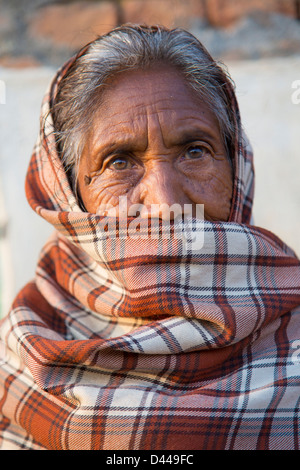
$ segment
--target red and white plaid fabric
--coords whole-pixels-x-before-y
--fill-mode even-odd
[[[229,223],[204,222],[204,246],[196,252],[185,251],[178,240],[125,240],[109,236],[101,230],[101,217],[83,212],[78,205],[56,152],[49,106],[58,82],[70,65],[72,60],[56,76],[43,104],[40,136],[32,156],[26,181],[27,197],[32,208],[55,227],[55,232],[43,249],[38,264],[35,278],[18,295],[9,314],[2,320],[0,328],[0,408],[1,412],[0,441],[1,449],[101,449],[105,450],[300,449],[300,262],[291,251],[271,232],[250,225],[253,190],[252,154],[242,137],[238,108],[233,94],[232,101],[239,129],[234,166],[235,176],[232,209]]]

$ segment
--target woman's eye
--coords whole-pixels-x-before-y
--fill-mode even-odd
[[[133,167],[133,163],[128,159],[124,157],[117,157],[109,162],[108,167],[113,169],[116,170],[125,170]]]
[[[194,159],[200,159],[206,156],[207,155],[211,155],[211,153],[208,148],[207,148],[203,146],[193,146],[191,147],[190,147],[185,151],[184,156],[187,159],[193,160]]]

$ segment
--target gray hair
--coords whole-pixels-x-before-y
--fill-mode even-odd
[[[222,66],[213,59],[202,44],[192,34],[180,29],[169,30],[165,28],[156,26],[125,25],[114,29],[106,35],[98,38],[89,45],[84,53],[79,54],[67,73],[60,82],[54,104],[51,111],[53,116],[55,132],[59,153],[69,177],[71,185],[76,192],[77,169],[85,142],[86,135],[93,122],[93,115],[99,105],[101,94],[110,79],[118,74],[128,70],[143,69],[161,63],[172,66],[182,73],[187,83],[210,108],[218,120],[221,134],[229,159],[232,160],[235,138],[235,123],[231,102],[231,96],[228,88],[229,76]]]

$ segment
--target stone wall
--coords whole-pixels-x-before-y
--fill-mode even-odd
[[[124,22],[162,24],[168,27],[179,27],[198,32],[203,30],[204,38],[207,30],[230,35],[246,19],[250,17],[263,29],[274,26],[267,23],[270,15],[282,15],[294,25],[300,14],[300,0],[245,0],[241,1],[231,0],[101,0],[97,1],[43,0],[0,0],[0,65],[15,65],[24,66],[47,62],[54,65],[58,65],[84,44],[114,27]],[[291,39],[292,43],[283,48],[285,52],[299,50],[300,36],[295,39],[294,32]],[[288,37],[290,28],[285,30]],[[278,48],[275,41],[273,48]],[[224,42],[221,36],[219,41]]]

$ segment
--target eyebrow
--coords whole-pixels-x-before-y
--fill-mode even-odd
[[[137,150],[135,137],[133,134],[132,136],[123,138],[115,138],[113,142],[105,142],[98,145],[94,153],[95,156],[100,156],[104,159],[112,153],[123,153],[127,152],[132,153]],[[175,139],[172,139],[171,146],[176,146],[185,145],[191,142],[198,140],[207,140],[212,146],[217,136],[212,132],[210,133],[206,131],[200,129],[194,128],[195,129],[186,130],[181,133],[177,135]],[[141,145],[139,151],[146,150]]]
[[[218,136],[217,136],[212,132],[210,133],[206,131],[199,129],[194,129],[184,131],[171,143],[176,146],[187,144],[194,141],[199,140],[205,140],[209,141],[209,143],[213,144],[213,143]]]
[[[112,154],[119,155],[126,153],[133,153],[137,150],[136,146],[134,142],[129,142],[121,139],[119,140],[115,139],[113,142],[109,143],[104,143],[100,145],[97,146],[95,150],[92,154],[95,158],[100,158],[102,162],[103,161]]]

